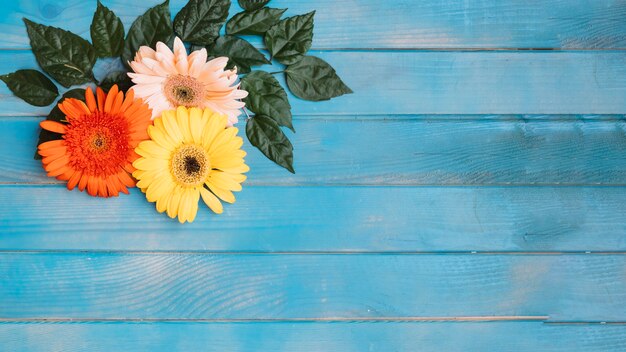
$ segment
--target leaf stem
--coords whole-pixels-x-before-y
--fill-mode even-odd
[[[246,120],[247,121],[251,119],[251,117],[248,112],[246,108],[244,106],[242,109],[247,117]]]

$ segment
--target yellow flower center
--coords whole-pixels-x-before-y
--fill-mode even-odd
[[[177,74],[168,76],[165,82],[163,89],[166,98],[175,106],[182,106],[189,107],[201,105],[205,92],[204,86],[199,81],[192,77]]]
[[[184,144],[173,152],[170,165],[170,170],[176,181],[180,184],[186,186],[200,186],[206,181],[211,167],[207,153],[202,147],[194,144]]]

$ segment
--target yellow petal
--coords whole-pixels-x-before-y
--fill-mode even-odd
[[[140,143],[135,150],[137,153],[143,156],[151,155],[152,156],[165,159],[169,159],[171,155],[172,151],[165,148],[161,146],[155,142],[151,140],[147,140]]]
[[[218,171],[211,171],[208,177],[207,182],[208,185],[212,185],[216,187],[228,190],[235,191],[239,191],[242,189],[241,185],[234,180],[235,179],[234,175]]]
[[[227,125],[227,116],[215,113],[212,113],[209,117],[208,122],[204,129],[202,139],[204,148],[208,149],[217,135],[225,129]],[[211,110],[205,109],[205,114]]]
[[[155,126],[149,126],[148,129],[148,133],[150,137],[153,141],[157,143],[164,148],[169,150],[173,150],[175,147],[175,145],[166,134],[157,127]]]
[[[233,139],[239,130],[235,127],[231,127],[225,129],[218,134],[210,145],[208,150],[210,154],[213,154],[215,150],[216,150]]]
[[[162,115],[163,123],[166,133],[171,137],[174,142],[180,142],[184,140],[182,133],[178,125],[178,122],[176,118],[176,112],[171,110],[167,111],[164,111]]]
[[[190,204],[191,207],[189,208],[188,212],[187,219],[190,223],[194,221],[196,217],[198,209],[198,204],[200,196],[200,191],[196,190],[194,190],[192,194],[192,200]]]
[[[156,208],[159,213],[163,213],[166,210],[172,195],[171,191],[170,193],[165,195],[165,196],[158,199],[157,198],[156,204]]]
[[[167,160],[155,158],[144,158],[142,157],[133,162],[133,166],[138,169],[143,170],[151,170],[166,169],[168,168],[168,164]]]
[[[231,191],[223,189],[211,184],[207,184],[207,185],[214,194],[222,200],[226,202],[231,204],[235,202],[235,197],[233,193]]]
[[[200,190],[202,198],[206,205],[214,212],[220,215],[223,211],[223,207],[221,203],[216,196],[204,188],[201,188]]]
[[[194,143],[199,144],[201,143],[202,133],[204,122],[202,118],[202,110],[194,107],[194,108],[189,109],[189,125],[193,140]]]
[[[182,190],[180,186],[176,186],[171,194],[171,197],[168,205],[167,206],[167,214],[170,218],[174,218],[177,216]]]
[[[175,185],[171,180],[165,177],[158,178],[152,183],[148,187],[146,193],[147,200],[150,202],[155,202],[159,199],[164,197],[168,194],[172,192],[175,186]]]
[[[193,143],[193,137],[191,133],[190,126],[188,109],[183,106],[179,106],[176,111],[176,116],[177,122],[179,127],[184,141],[188,143]]]

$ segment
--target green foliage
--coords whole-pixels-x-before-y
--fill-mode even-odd
[[[96,52],[96,55],[101,58],[108,57],[113,57],[121,55],[124,47],[124,28],[120,19],[110,10],[98,1],[97,4],[97,9],[94,15],[90,29],[91,38]]]
[[[173,35],[172,23],[169,8],[169,0],[166,0],[165,2],[150,9],[145,13],[136,19],[131,26],[127,35],[122,56],[122,62],[126,64],[134,59],[135,54],[140,47],[145,45],[154,48],[157,42],[169,42]]]
[[[273,58],[286,65],[290,65],[299,61],[310,48],[312,43],[314,22],[313,19],[315,10],[307,14],[295,16],[284,19],[280,21],[270,28],[265,34],[265,43]]]
[[[179,35],[182,40],[201,45],[207,45],[212,43],[219,36],[219,32],[227,17],[230,6],[230,0],[190,0],[180,11],[176,16],[174,20],[174,30]]]
[[[246,134],[251,144],[258,148],[265,156],[279,165],[285,168],[292,173],[296,173],[293,167],[293,147],[291,143],[274,120],[269,117],[262,115],[256,115],[247,121],[246,128]]]
[[[30,69],[24,69],[8,74],[0,76],[0,78],[16,96],[22,99],[28,103],[35,106],[45,106],[49,105],[55,100],[58,95],[58,90],[52,81],[39,71]]]
[[[239,3],[240,7],[247,11],[253,11],[258,9],[261,8],[267,4],[271,0],[238,0],[238,5]]]
[[[90,82],[94,81],[92,70],[96,60],[95,50],[90,43],[77,35],[59,28],[38,24],[27,19],[24,19],[33,53],[42,69],[62,85],[66,87],[79,84]]]
[[[339,77],[334,70],[328,63],[321,59],[313,56],[305,56],[300,61],[295,64],[289,66],[285,69],[287,85],[293,94],[303,99],[313,101],[327,100],[345,94],[354,93]]]
[[[132,23],[125,39],[123,23],[113,12],[98,1],[90,29],[93,45],[79,36],[65,30],[40,24],[24,19],[34,55],[43,71],[65,87],[94,82],[93,68],[97,58],[119,57],[124,65],[133,60],[138,49],[144,45],[154,48],[159,41],[172,47],[175,33],[193,49],[206,48],[209,58],[224,56],[229,58],[227,69],[236,66],[241,77],[241,88],[249,93],[245,99],[246,107],[255,115],[247,120],[246,133],[251,143],[272,161],[293,173],[293,146],[280,127],[287,127],[294,131],[291,108],[286,91],[273,75],[263,71],[251,71],[253,67],[272,63],[272,59],[286,66],[285,75],[287,86],[296,97],[312,101],[326,100],[352,92],[329,64],[318,58],[306,55],[312,44],[315,11],[306,14],[280,19],[287,10],[265,7],[270,0],[237,0],[244,11],[236,14],[226,24],[226,35],[219,34],[228,16],[231,0],[189,0],[172,22],[168,0],[161,4],[149,9]],[[37,70],[20,70],[0,77],[14,94],[32,105],[43,106],[51,104],[58,95],[58,87],[47,77]],[[110,70],[98,83],[105,91],[117,84],[123,92],[133,86],[124,67]],[[245,40],[235,35],[262,35],[270,55],[270,60],[260,51]],[[84,100],[84,89],[74,89],[64,93],[59,102],[68,97]],[[56,105],[46,119],[65,122],[63,114]],[[38,143],[60,138],[59,134],[43,130]]]
[[[209,57],[214,57],[225,56],[229,58],[227,68],[231,68],[237,65],[238,73],[246,73],[250,72],[252,66],[270,64],[270,61],[259,51],[246,41],[236,36],[226,35],[218,38],[213,45],[208,46],[207,49]]]
[[[258,115],[264,115],[274,120],[278,125],[288,127],[293,131],[291,108],[285,91],[277,80],[270,74],[264,71],[255,71],[242,78],[240,86],[250,94],[245,99],[246,107]]]
[[[226,24],[226,32],[229,34],[238,34],[243,35],[247,34],[254,35],[263,35],[275,24],[279,21],[281,16],[288,9],[262,8],[251,12],[241,12],[232,17]]]

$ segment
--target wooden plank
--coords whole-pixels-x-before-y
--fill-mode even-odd
[[[67,192],[62,186],[1,186],[0,191],[0,248],[7,250],[35,249],[110,250],[275,251],[410,251],[626,251],[626,188],[618,187],[245,187],[234,205],[226,205],[224,215],[214,215],[202,203],[195,223],[183,226],[156,211],[138,190],[132,190],[131,195],[113,199],[97,199],[78,192]]]
[[[311,54],[321,57],[331,63],[355,93],[337,98],[330,102],[307,102],[291,97],[290,101],[296,114],[388,115],[393,114],[625,114],[626,107],[626,51],[534,52],[487,51],[475,52],[414,52],[315,51]],[[27,115],[45,115],[51,109],[33,107],[11,96],[5,85],[0,85],[0,111],[4,116]],[[36,66],[32,53],[28,51],[9,51],[0,51],[0,72],[10,72],[20,68],[32,68]]]
[[[540,1],[491,0],[487,1],[427,1],[419,2],[407,0],[383,1],[364,0],[345,2],[338,2],[334,0],[320,0],[313,2],[275,0],[269,5],[279,8],[289,8],[286,16],[298,14],[316,10],[314,47],[325,48],[562,48],[570,49],[591,48],[624,48],[626,44],[626,26],[622,20],[626,15],[626,3],[622,0],[562,0]],[[68,29],[89,38],[89,27],[95,7],[95,3],[75,0],[61,2],[49,0],[9,1],[2,6],[5,14],[0,20],[0,31],[4,34],[2,48],[25,48],[28,42],[22,21],[23,17]],[[131,3],[121,0],[102,1],[121,17],[127,30],[132,21],[149,7],[163,1],[153,0]],[[172,0],[171,11],[175,13],[187,2],[183,0]],[[241,10],[233,3],[230,15]],[[254,43],[261,45],[260,39],[255,38]]]
[[[34,324],[12,323],[0,324],[0,340],[8,351],[50,351],[87,350],[95,352],[102,351],[148,351],[152,352],[189,351],[303,351],[406,351],[441,352],[472,352],[496,350],[503,352],[617,352],[626,349],[626,326],[581,325],[567,326],[549,325],[533,322],[495,323],[404,323],[391,322],[379,323],[290,323],[286,322],[264,323],[207,323],[187,323],[74,323]]]
[[[611,184],[626,185],[626,124],[625,120],[611,121],[579,121],[552,122],[560,117],[550,118],[546,121],[500,120],[465,121],[459,120],[440,121],[434,119],[401,120],[354,120],[326,119],[322,120],[302,119],[295,122],[297,133],[290,136],[296,148],[296,175],[280,170],[246,141],[244,148],[249,154],[246,159],[251,168],[248,185],[363,185],[483,185],[506,184],[520,185],[537,184]],[[57,180],[46,177],[39,161],[33,159],[39,128],[39,118],[3,118],[0,136],[0,183],[51,183]]]
[[[0,311],[5,319],[25,318],[132,319],[252,319],[406,317],[510,316],[546,316],[555,321],[626,321],[626,282],[622,279],[626,268],[626,255],[466,255],[444,254],[440,255],[320,254],[170,254],[88,253],[0,253]]]

